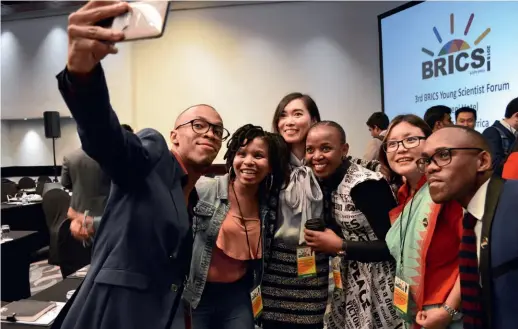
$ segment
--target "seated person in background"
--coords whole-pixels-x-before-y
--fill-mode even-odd
[[[465,126],[474,129],[476,125],[477,115],[477,113],[475,109],[468,107],[461,107],[455,111],[455,117],[456,125]]]
[[[426,173],[431,197],[434,202],[442,204],[457,200],[466,210],[463,221],[463,236],[459,254],[462,309],[464,316],[464,329],[513,329],[517,328],[518,303],[515,296],[518,291],[518,244],[516,240],[518,233],[518,180],[505,180],[492,174],[489,147],[483,136],[479,132],[461,127],[451,127],[435,133],[430,136],[422,153],[422,158],[417,161],[419,167]]]
[[[265,246],[264,245],[265,227],[275,222],[277,207],[270,207],[270,197],[278,198],[279,191],[287,182],[289,170],[288,166],[289,152],[286,144],[280,135],[264,132],[262,128],[249,124],[240,128],[232,135],[225,157],[229,173],[215,178],[201,178],[196,185],[199,199],[193,220],[195,239],[193,247],[190,276],[183,296],[193,310],[193,328],[200,329],[216,328],[221,329],[254,329],[254,316],[252,306],[251,293],[260,285],[263,275]]]
[[[504,119],[497,121],[491,126],[484,130],[483,135],[486,139],[489,145],[492,157],[492,168],[495,174],[501,176],[504,162],[510,152],[512,146],[516,139],[518,124],[518,98],[515,98],[507,105]]]
[[[378,160],[379,154],[380,149],[382,144],[383,138],[389,125],[389,119],[385,113],[381,112],[374,112],[369,118],[366,123],[369,129],[370,134],[373,138],[369,142],[362,160],[370,161],[373,160]]]
[[[71,203],[68,211],[67,216],[71,221],[70,229],[71,233],[76,239],[84,241],[92,237],[99,223],[101,217],[103,213],[110,190],[111,180],[101,168],[98,163],[86,154],[81,147],[63,158],[61,184],[66,188],[72,191]],[[121,127],[128,131],[133,131],[129,125],[122,124]],[[85,214],[92,217],[85,218]],[[99,220],[92,220],[93,217]]]
[[[451,114],[452,110],[448,107],[443,105],[437,105],[429,108],[425,113],[424,117],[424,121],[428,124],[430,128],[434,131],[438,130],[444,127],[453,125],[451,118]]]

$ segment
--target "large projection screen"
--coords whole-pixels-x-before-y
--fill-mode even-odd
[[[447,105],[455,111],[458,107],[467,106],[476,108],[478,117],[475,129],[482,131],[496,120],[504,118],[505,109],[510,100],[518,96],[518,2],[444,2],[427,1],[409,3],[379,16],[381,80],[382,88],[382,107],[390,119],[399,114],[412,113],[422,116],[429,107],[436,105]]]

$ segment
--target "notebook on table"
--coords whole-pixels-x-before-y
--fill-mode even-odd
[[[6,305],[1,308],[1,318],[2,322],[14,322],[26,324],[43,325],[50,325],[58,315],[65,303],[51,302],[47,301],[25,300],[21,300]]]
[[[76,272],[70,275],[69,277],[74,278],[82,278],[86,277],[88,271],[90,267],[90,265],[86,265],[86,266],[80,269]]]

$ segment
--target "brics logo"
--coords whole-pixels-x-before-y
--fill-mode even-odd
[[[475,40],[472,47],[466,40],[454,38],[444,44],[440,49],[437,55],[432,51],[423,47],[422,52],[434,59],[422,62],[422,79],[424,80],[437,77],[451,75],[457,72],[464,72],[472,68],[471,74],[476,74],[490,71],[490,46],[483,48],[479,46],[482,40],[491,32],[491,28],[486,28]],[[464,29],[464,37],[468,36],[475,16],[472,12]],[[455,17],[453,13],[450,16],[450,35],[455,36]],[[443,40],[438,29],[434,25],[433,32],[438,42],[442,45]]]

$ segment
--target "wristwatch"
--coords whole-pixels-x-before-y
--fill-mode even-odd
[[[343,241],[342,239],[342,245],[341,249],[337,254],[337,256],[344,256],[346,255],[347,245],[345,238]]]
[[[453,321],[456,321],[461,319],[462,317],[462,313],[452,308],[445,304],[444,305],[443,303],[442,308],[446,310],[451,317]]]

